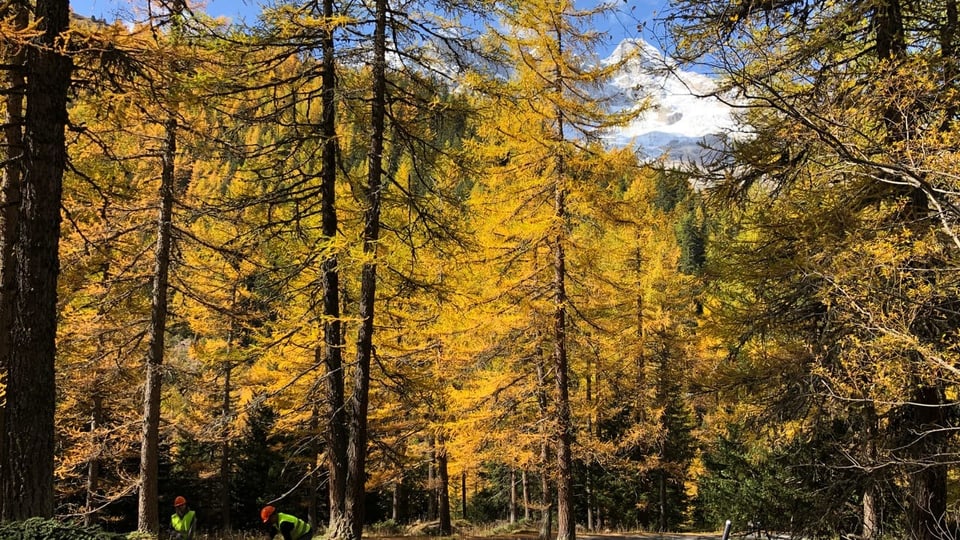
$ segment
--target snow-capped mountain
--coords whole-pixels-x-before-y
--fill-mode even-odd
[[[603,63],[609,65],[628,58],[618,73],[601,93],[610,99],[612,109],[619,110],[640,106],[645,110],[640,116],[627,125],[609,132],[605,138],[613,145],[635,145],[639,154],[650,161],[661,158],[667,161],[700,162],[705,151],[701,143],[714,144],[720,134],[735,131],[737,126],[731,107],[710,94],[716,90],[716,84],[710,77],[696,72],[681,70],[652,45],[640,39],[631,39],[622,41]]]

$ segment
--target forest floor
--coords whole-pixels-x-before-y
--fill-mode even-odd
[[[588,533],[578,531],[576,540],[722,540],[723,536],[721,532],[708,532],[690,533],[668,532],[663,533],[649,532]],[[536,532],[528,531],[515,531],[506,533],[481,534],[457,533],[449,537],[440,537],[427,534],[413,534],[405,535],[365,533],[364,538],[370,540],[537,540],[538,536]],[[795,537],[764,531],[760,534],[746,531],[730,531],[729,540],[784,540],[797,539]],[[261,540],[266,536],[262,533],[247,532],[226,535],[210,534],[201,534],[197,540]],[[315,536],[313,540],[320,540],[322,536]],[[161,535],[161,540],[167,538]]]
[[[576,540],[719,540],[723,537],[721,533],[636,533],[577,533]],[[504,535],[462,536],[457,540],[536,540],[538,535],[512,534],[502,534]],[[746,537],[742,534],[730,534],[730,540],[748,538],[753,538],[753,535]],[[434,538],[413,538],[413,540],[437,540]],[[411,540],[411,537],[404,537],[402,540]],[[392,538],[388,540],[401,540],[400,538]]]
[[[660,533],[652,533],[633,532],[629,533],[577,533],[577,540],[721,540],[723,535],[719,532],[681,533],[670,532]],[[469,537],[461,537],[461,540],[536,540],[537,535],[520,535],[508,534],[504,535]],[[753,533],[730,532],[729,540],[745,540],[758,538],[776,540],[782,537],[774,533],[763,533],[760,537]],[[404,540],[410,540],[409,536]]]
[[[722,538],[722,534],[717,533],[631,533],[629,534],[606,534],[598,535],[594,534],[588,535],[584,534],[578,535],[578,539],[583,540],[713,540]]]

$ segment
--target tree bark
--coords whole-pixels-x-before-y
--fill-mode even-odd
[[[342,355],[344,341],[341,317],[338,254],[331,250],[322,262],[323,323],[326,406],[325,441],[327,448],[328,494],[329,514],[328,525],[330,538],[347,538],[350,529],[346,511],[347,451],[347,421],[344,403],[344,375]],[[336,129],[336,103],[335,44],[333,30],[329,27],[323,31],[322,42],[323,67],[321,83],[321,135],[323,139],[321,180],[322,186],[321,216],[323,237],[331,246],[337,233],[338,223],[336,199],[336,167],[338,148]],[[333,20],[333,0],[323,0],[323,15],[325,20]]]
[[[222,511],[222,518],[221,525],[223,530],[227,532],[232,530],[231,515],[231,497],[230,493],[231,477],[230,464],[231,458],[230,435],[230,419],[232,415],[232,404],[231,399],[232,383],[231,379],[233,363],[228,359],[224,365],[224,382],[221,409],[221,417],[224,423],[221,438],[220,473],[220,504]],[[228,353],[232,346],[234,332],[232,328],[228,342]],[[236,291],[234,289],[234,300]]]
[[[18,233],[19,194],[25,150],[23,139],[23,107],[25,87],[24,64],[26,55],[24,47],[12,45],[4,53],[5,62],[12,68],[5,71],[6,113],[4,120],[5,163],[0,191],[0,522],[10,518],[7,501],[11,501],[13,496],[10,473],[13,464],[7,462],[7,442],[8,436],[6,422],[8,372],[15,292],[15,263],[13,249]],[[12,21],[15,31],[25,29],[29,22],[29,11],[22,2],[9,2],[0,16]]]
[[[524,520],[529,522],[530,518],[530,504],[528,484],[528,477],[525,469],[521,471],[522,493],[522,501],[524,513]]]
[[[943,390],[933,385],[918,385],[915,396],[910,405],[911,427],[921,438],[912,450],[917,469],[913,470],[909,476],[910,500],[908,510],[908,527],[911,540],[938,540],[943,537],[947,516],[947,470],[945,465],[936,462],[938,458],[946,452],[947,440],[943,429],[946,425],[944,411],[944,395]]]
[[[65,0],[38,0],[35,7],[38,35],[34,40],[35,46],[27,50],[25,132],[26,158],[20,190],[18,238],[13,250],[15,269],[14,315],[9,365],[6,426],[8,431],[7,464],[11,476],[7,516],[17,520],[35,516],[52,517],[54,510],[54,419],[56,396],[55,361],[57,322],[57,282],[59,267],[60,208],[62,196],[62,182],[66,159],[64,130],[67,120],[67,95],[72,69],[72,61],[61,53],[61,38],[69,25],[69,2]]]
[[[396,524],[400,524],[401,514],[401,499],[402,477],[393,483],[392,490],[391,519]]]
[[[510,472],[510,487],[509,510],[509,523],[512,524],[516,523],[517,519],[517,493],[516,472],[515,468],[511,467]]]
[[[552,503],[551,496],[549,467],[550,453],[550,440],[547,431],[543,430],[541,434],[540,474],[541,488],[541,505],[542,509],[541,524],[537,540],[547,540],[552,532]],[[536,367],[537,373],[537,395],[538,405],[542,419],[548,417],[548,405],[546,373],[542,352],[538,350]]]
[[[667,528],[667,503],[666,499],[667,495],[667,470],[664,468],[660,468],[658,472],[658,492],[659,496],[658,521],[658,532],[664,533]]]
[[[465,469],[461,474],[461,505],[462,517],[467,520],[467,475]]]
[[[554,305],[553,336],[553,355],[556,389],[555,398],[556,402],[557,456],[557,501],[558,531],[557,540],[575,540],[575,521],[573,515],[572,484],[572,458],[571,453],[572,427],[570,415],[568,372],[568,362],[566,346],[566,309],[567,299],[565,285],[566,277],[564,235],[564,224],[567,218],[566,205],[566,173],[562,151],[557,158],[554,186],[554,215],[557,224],[552,248],[554,273],[553,286]],[[562,111],[558,109],[555,120],[557,142],[562,144],[564,140],[564,124]],[[563,93],[559,71],[555,74],[558,93]],[[558,30],[557,43],[562,44]]]
[[[319,527],[318,499],[320,459],[322,450],[319,443],[320,427],[320,412],[318,400],[311,391],[311,400],[312,404],[311,413],[309,424],[309,430],[311,441],[309,445],[310,466],[308,481],[308,497],[307,501],[308,509],[308,521],[315,532]]]
[[[157,534],[159,530],[158,499],[158,461],[162,366],[164,355],[166,320],[168,312],[167,298],[172,236],[172,214],[174,195],[174,163],[176,151],[177,121],[171,117],[165,123],[165,136],[162,158],[160,197],[160,211],[158,221],[151,305],[150,337],[146,370],[146,382],[144,391],[140,470],[140,487],[138,501],[138,531]]]
[[[377,268],[376,253],[379,238],[386,106],[386,42],[387,0],[376,0],[374,8],[375,20],[372,67],[371,125],[367,183],[364,187],[364,215],[363,252],[370,259],[362,266],[359,310],[360,326],[358,334],[353,390],[349,405],[350,417],[350,431],[347,450],[348,468],[346,488],[346,512],[351,528],[351,540],[358,540],[362,537],[366,447],[367,441],[367,420],[371,358],[373,354],[373,342]]]
[[[866,487],[863,497],[862,504],[863,522],[861,536],[862,540],[874,540],[879,535],[879,517],[876,510],[876,504],[875,487],[872,483]]]
[[[450,511],[449,494],[448,459],[442,437],[439,437],[440,442],[437,454],[437,472],[438,474],[437,491],[439,526],[439,536],[450,536],[452,533],[452,523]]]
[[[85,511],[83,519],[85,525],[92,525],[96,514],[95,495],[99,486],[100,470],[99,447],[101,443],[97,431],[103,423],[103,397],[99,392],[95,391],[92,396],[92,406],[90,428],[93,443],[95,447],[96,451],[89,459],[87,463],[87,470]]]
[[[426,488],[428,495],[426,517],[427,522],[437,519],[438,512],[437,493],[436,464],[437,458],[435,444],[435,438],[431,442],[432,447],[430,450],[429,461],[427,467],[427,481]]]

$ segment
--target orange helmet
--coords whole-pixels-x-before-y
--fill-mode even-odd
[[[183,506],[187,504],[185,497],[181,496],[177,496],[175,499],[174,503],[174,507],[176,507]]]
[[[262,508],[260,515],[263,522],[267,523],[272,515],[276,512],[276,508],[269,505]]]

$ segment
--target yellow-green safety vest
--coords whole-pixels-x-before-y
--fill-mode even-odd
[[[279,530],[280,523],[289,522],[293,524],[293,528],[291,534],[292,538],[295,540],[306,534],[310,529],[309,523],[306,522],[292,515],[282,513],[278,513],[278,522],[277,526]]]
[[[181,517],[179,514],[175,513],[171,516],[171,525],[174,530],[180,533],[186,533],[190,530],[194,520],[195,514],[194,510],[190,510]]]

